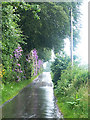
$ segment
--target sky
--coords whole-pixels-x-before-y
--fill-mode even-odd
[[[84,1],[86,0],[84,0],[83,4],[81,5],[80,10],[82,14],[81,19],[81,21],[80,21],[82,25],[82,27],[80,31],[80,43],[78,44],[76,49],[74,53],[75,54],[81,59],[81,64],[88,64],[88,2],[89,0]],[[68,41],[70,40],[67,40],[66,47],[65,45],[65,50],[68,55],[70,55],[70,43]]]

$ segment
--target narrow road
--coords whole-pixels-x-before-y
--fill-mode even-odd
[[[39,76],[38,79],[35,80],[21,91],[14,99],[7,103],[2,107],[2,114],[3,118],[61,118],[63,117],[61,113],[59,111],[57,107],[55,98],[53,92],[53,85],[51,79],[50,73],[48,72],[43,72],[42,75]]]

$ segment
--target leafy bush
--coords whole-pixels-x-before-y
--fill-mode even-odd
[[[15,71],[12,71],[12,69],[7,69],[5,72],[5,73],[2,78],[3,83],[5,83],[5,84],[9,82],[11,82],[17,80],[17,75]]]
[[[29,5],[28,3],[22,2],[21,3],[19,2],[9,3],[11,2],[2,2],[2,47],[2,57],[1,55],[2,63],[3,67],[5,71],[5,74],[3,74],[1,69],[0,72],[0,77],[2,77],[2,81],[5,85],[8,82],[17,81],[17,82],[25,79],[25,78],[29,79],[32,75],[33,77],[33,71],[35,76],[36,74],[37,76],[37,71],[40,70],[36,64],[38,62],[35,57],[33,59],[35,63],[36,61],[35,66],[33,66],[32,62],[26,61],[26,54],[24,50],[23,52],[23,47],[26,43],[25,44],[26,37],[23,33],[19,24],[20,20],[20,11],[26,11],[32,8],[32,13],[34,10],[33,16],[35,16],[38,20],[38,15],[35,13],[39,12],[39,8],[36,9],[37,5]],[[31,48],[29,48],[30,50],[26,52],[29,53],[31,49]],[[35,70],[31,70],[34,69],[35,67]],[[36,57],[38,56],[33,56]],[[34,11],[35,10],[37,11]]]
[[[70,62],[70,59],[63,51],[61,55],[57,54],[56,53],[56,58],[54,62],[53,62],[51,66],[51,70],[53,74],[53,76],[52,80],[55,85],[57,85],[57,82],[61,76],[61,71],[67,68],[68,63]]]
[[[7,66],[7,68],[5,74],[3,75],[2,82],[6,84],[8,82],[17,81],[17,82],[22,80],[26,78],[26,79],[30,79],[31,77],[35,76],[41,71],[42,65],[43,64],[41,60],[38,60],[37,50],[35,49],[30,52],[31,53],[27,55],[27,56],[23,54],[22,56],[22,51],[23,51],[21,47],[20,48],[20,44],[14,51],[11,57],[11,62],[12,60],[11,66]]]
[[[84,85],[82,86],[86,85],[88,78],[88,73],[86,69],[82,69],[79,65],[79,67],[76,65],[74,65],[72,69],[71,64],[69,64],[67,68],[64,70],[62,70],[61,75],[61,76],[58,81],[57,84],[57,88],[56,88],[58,93],[61,94],[65,94],[66,96],[69,92],[70,91],[74,92],[73,91],[73,90],[77,92],[82,85]]]
[[[88,87],[87,83],[88,77],[88,73],[87,69],[85,69],[80,66],[74,65],[72,68],[70,63],[67,68],[64,70],[62,70],[60,79],[58,80],[57,85],[55,90],[55,94],[58,100],[58,103],[60,107],[61,111],[63,111],[65,116],[65,118],[87,118],[88,116]],[[71,112],[68,112],[69,111]]]

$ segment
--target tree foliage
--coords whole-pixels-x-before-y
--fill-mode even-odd
[[[74,45],[75,47],[78,40],[78,28],[77,24],[79,12],[79,3],[77,2],[64,2],[57,3],[47,2],[45,3],[29,3],[30,5],[34,5],[38,4],[39,6],[39,12],[37,12],[37,14],[39,17],[39,19],[33,19],[33,12],[36,12],[34,11],[29,11],[31,10],[25,11],[19,11],[20,15],[21,15],[21,19],[20,23],[19,23],[21,27],[24,34],[24,35],[28,36],[27,40],[24,41],[28,44],[24,46],[25,50],[26,51],[36,47],[37,51],[40,48],[47,48],[52,49],[53,47],[56,53],[64,47],[64,39],[68,37],[70,38],[70,8],[73,8],[74,26],[75,26],[74,35]]]
[[[87,84],[88,75],[87,70],[80,66],[79,68],[78,65],[74,64],[73,68],[72,70],[71,63],[69,63],[66,69],[62,70],[61,75],[61,76],[58,81],[57,84],[57,89],[59,90],[56,90],[60,93],[58,94],[62,94],[67,95],[67,92],[68,94],[70,89],[75,89],[73,90],[78,91],[82,85],[83,85],[83,86]]]
[[[43,62],[49,61],[51,58],[51,50],[50,49],[42,48],[38,50],[38,54],[40,59],[43,59]]]
[[[30,3],[24,2],[23,0],[22,2],[4,2],[2,3],[2,10],[3,12],[2,12],[3,26],[2,26],[2,30],[3,30],[3,36],[2,37],[3,39],[7,39],[7,41],[3,40],[4,42],[3,42],[3,46],[5,46],[4,44],[8,44],[8,45],[6,45],[6,46],[9,46],[7,48],[3,48],[4,50],[3,52],[5,52],[5,49],[9,49],[9,52],[14,50],[10,50],[15,48],[15,46],[18,46],[16,44],[19,43],[22,47],[24,51],[24,52],[27,52],[27,53],[30,52],[30,50],[34,49],[35,48],[40,51],[42,50],[42,53],[43,55],[39,54],[40,57],[41,58],[42,55],[42,59],[44,59],[45,61],[47,60],[45,60],[45,56],[47,58],[47,55],[45,54],[45,49],[48,53],[51,53],[49,52],[49,49],[51,49],[54,48],[55,53],[56,53],[64,47],[64,40],[66,37],[70,37],[70,8],[72,8],[73,9],[74,25],[75,26],[74,28],[76,29],[74,30],[74,46],[76,45],[77,42],[79,40],[77,39],[78,38],[78,25],[77,26],[78,16],[79,16],[79,5],[81,4],[77,2],[46,2],[46,3],[39,3],[40,2],[36,3],[30,2]],[[9,39],[9,42],[7,42],[8,40]],[[7,43],[4,43],[4,42],[7,42]],[[5,36],[4,38],[3,36]],[[13,43],[15,43],[15,45]],[[24,43],[26,43],[25,45]],[[7,52],[8,50],[6,50]]]
[[[15,10],[11,4],[10,6],[8,2],[8,5],[7,3],[3,3],[2,6],[2,54],[3,66],[4,64],[6,68],[11,65],[9,65],[10,60],[10,56],[14,50],[18,45],[20,43],[24,43],[23,38],[23,37],[20,27],[19,29],[19,24],[18,26],[17,21],[19,21],[19,17],[15,14],[14,15]]]
[[[56,55],[55,61],[53,62],[51,66],[51,70],[53,74],[53,79],[52,80],[55,86],[56,84],[57,86],[57,81],[60,79],[62,70],[66,69],[69,62],[70,62],[70,58],[64,53],[63,54],[63,51],[61,55]]]
[[[51,2],[43,3],[36,3],[30,2],[32,3],[28,3],[21,1],[23,2],[2,2],[2,63],[4,68],[7,72],[7,76],[8,74],[8,73],[12,74],[13,72],[12,70],[13,66],[12,61],[16,62],[10,58],[14,55],[13,54],[14,50],[19,46],[21,46],[23,50],[23,56],[22,63],[20,60],[19,62],[24,65],[22,69],[27,68],[28,64],[26,67],[25,65],[26,55],[28,55],[32,49],[33,50],[34,48],[38,51],[39,59],[44,59],[42,60],[47,61],[50,59],[51,53],[51,49],[54,48],[54,51],[57,52],[61,50],[64,46],[64,40],[66,37],[70,37],[70,8],[73,7],[74,25],[77,27],[76,25],[78,14],[78,4],[76,3],[55,3]],[[59,62],[58,60],[55,62]],[[62,58],[59,59],[63,59],[63,56]],[[62,65],[64,64],[59,63]],[[76,13],[74,13],[75,10]]]
[[[22,3],[18,2],[12,2],[14,3],[6,2],[2,2],[2,64],[1,66],[4,70],[4,75],[0,68],[0,75],[4,78],[1,80],[5,83],[13,81],[17,81],[22,80],[25,78],[27,72],[27,79],[28,78],[32,77],[31,76],[31,71],[33,76],[32,68],[33,69],[36,67],[31,64],[33,63],[25,64],[26,63],[27,63],[26,59],[26,55],[28,54],[24,53],[23,52],[23,57],[19,59],[17,59],[17,56],[22,56],[21,51],[23,51],[21,46],[20,48],[21,43],[22,45],[27,44],[24,40],[26,39],[26,38],[25,34],[24,36],[19,25],[18,24],[19,20],[20,22],[20,15],[17,11],[17,9],[21,10],[25,10],[27,11],[29,9],[36,9],[34,5],[30,6],[30,5],[23,2]],[[36,12],[34,12],[34,17],[37,18],[38,18],[38,15],[37,17]],[[37,71],[41,68],[38,68],[38,70],[36,70]],[[28,51],[27,53],[29,53]],[[34,71],[35,73],[35,69]],[[29,75],[28,73],[29,71]],[[27,71],[26,70],[27,68]]]
[[[26,36],[24,35],[23,34],[21,30],[21,26],[18,25],[18,24],[20,20],[20,14],[16,11],[20,10],[19,11],[25,10],[24,11],[30,10],[34,10],[35,9],[36,11],[36,6],[34,5],[30,6],[30,5],[24,2],[2,2],[2,52],[3,52],[2,56],[3,64],[7,66],[5,67],[7,67],[10,61],[10,56],[17,46],[20,44],[24,45],[25,43]],[[34,17],[39,17],[36,14],[36,12],[34,12]],[[24,38],[24,42],[23,40]]]

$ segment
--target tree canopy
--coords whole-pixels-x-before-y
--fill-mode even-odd
[[[57,52],[64,47],[64,39],[68,37],[70,38],[70,11],[71,7],[73,9],[74,27],[74,47],[75,47],[78,40],[78,32],[79,28],[77,24],[78,19],[80,14],[79,11],[79,7],[80,3],[76,2],[53,2],[47,2],[45,3],[29,3],[27,4],[34,5],[39,5],[35,8],[39,8],[37,14],[39,17],[38,19],[34,19],[33,14],[35,11],[30,10],[24,11],[26,10],[19,11],[21,20],[19,24],[20,24],[22,30],[24,35],[26,35],[28,38],[24,41],[28,44],[23,47],[26,49],[25,51],[29,50],[33,48],[39,49],[40,48],[47,48],[51,49],[54,48],[55,52]]]
[[[50,52],[54,47],[54,52],[56,53],[62,49],[63,47],[64,49],[64,39],[68,37],[70,38],[70,8],[74,9],[73,10],[74,24],[74,47],[75,47],[78,40],[78,28],[79,28],[77,23],[78,19],[78,15],[80,15],[79,11],[79,7],[80,3],[76,2],[45,2],[47,3],[37,2],[39,3],[32,2],[26,3],[28,2],[3,2],[2,5],[2,21],[3,19],[2,26],[2,36],[3,42],[2,46],[4,55],[7,54],[9,55],[17,45],[19,43],[22,47],[25,53],[29,53],[32,49],[36,48],[38,50],[39,58],[41,58],[45,61],[49,60],[50,58]]]

